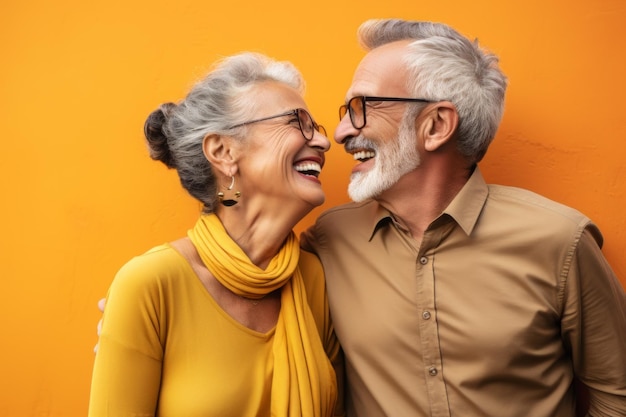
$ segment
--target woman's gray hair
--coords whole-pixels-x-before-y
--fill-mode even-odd
[[[459,115],[458,142],[458,150],[474,163],[482,159],[495,135],[501,120],[504,109],[504,98],[508,80],[498,66],[498,58],[493,54],[480,48],[477,40],[472,42],[452,28],[440,23],[387,19],[381,20],[373,19],[365,22],[358,28],[358,39],[363,49],[370,50],[388,43],[401,40],[415,40],[410,44],[405,60],[410,73],[407,88],[417,97],[436,101],[445,100],[451,101],[456,107]]]
[[[257,105],[247,93],[257,84],[266,81],[276,81],[290,86],[303,95],[305,86],[303,78],[299,72],[291,63],[275,61],[261,54],[248,52],[232,56],[219,61],[205,78],[197,82],[182,101],[176,103],[165,103],[149,115],[144,126],[144,131],[152,158],[160,161],[170,168],[176,168],[183,187],[204,205],[203,212],[215,212],[217,182],[211,167],[203,152],[202,144],[204,137],[210,134],[227,135],[243,140],[246,133],[246,126],[232,128],[232,126],[245,122],[247,117],[256,110]]]

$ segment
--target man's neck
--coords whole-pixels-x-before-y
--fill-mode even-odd
[[[394,186],[375,199],[385,208],[391,212],[398,221],[406,227],[411,235],[415,240],[420,241],[431,223],[438,218],[462,188],[470,177],[473,170],[457,169],[453,172],[444,172],[444,173],[422,170],[418,168],[402,177]]]

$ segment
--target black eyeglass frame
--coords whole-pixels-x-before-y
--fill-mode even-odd
[[[288,116],[296,116],[298,121],[298,125],[302,135],[306,141],[312,140],[316,131],[322,134],[327,137],[326,129],[321,125],[316,122],[308,111],[302,108],[297,108],[277,115],[269,116],[241,123],[230,127],[231,129],[255,123],[269,120],[281,117]],[[307,137],[304,132],[299,114],[299,112],[304,112],[308,117],[311,120],[313,129],[310,137]]]
[[[341,105],[339,108],[339,120],[341,121],[346,114],[350,114],[350,121],[355,129],[362,129],[367,124],[366,115],[366,102],[370,101],[391,102],[414,102],[431,103],[436,101],[419,98],[408,98],[390,97],[368,96],[356,96],[348,100],[347,104]],[[354,121],[355,117],[350,104],[355,100],[360,100],[363,111],[363,123],[361,126],[357,126]]]

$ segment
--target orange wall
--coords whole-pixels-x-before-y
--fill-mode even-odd
[[[154,245],[181,236],[196,218],[199,206],[183,193],[174,174],[148,158],[141,138],[144,117],[162,101],[178,99],[217,57],[250,49],[295,62],[308,80],[307,102],[318,120],[332,130],[354,67],[363,54],[355,40],[355,29],[369,17],[397,17],[443,21],[480,40],[501,57],[501,65],[511,78],[504,123],[482,167],[489,181],[526,187],[580,209],[594,219],[605,233],[605,252],[622,282],[626,283],[625,177],[626,173],[625,59],[626,8],[621,0],[561,0],[416,2],[411,0],[359,1],[317,0],[316,5],[288,0],[241,0],[220,3],[197,0],[163,1],[4,0],[0,9],[0,38],[3,62],[0,66],[1,192],[0,217],[2,221],[0,311],[0,415],[5,417],[44,416],[82,417],[86,412],[98,312],[95,302],[103,296],[116,270],[130,257]],[[347,201],[345,190],[351,160],[335,145],[322,179],[328,194],[327,206]]]

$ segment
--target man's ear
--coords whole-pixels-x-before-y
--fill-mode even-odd
[[[434,151],[440,148],[445,144],[449,142],[456,132],[458,125],[458,114],[456,108],[453,103],[446,101],[436,103],[427,113],[425,122],[422,125],[424,141],[424,146],[426,151]]]
[[[202,145],[204,155],[212,166],[215,169],[221,172],[226,176],[235,175],[237,168],[237,166],[233,150],[233,143],[232,138],[226,136],[215,134],[209,134],[204,137]]]

